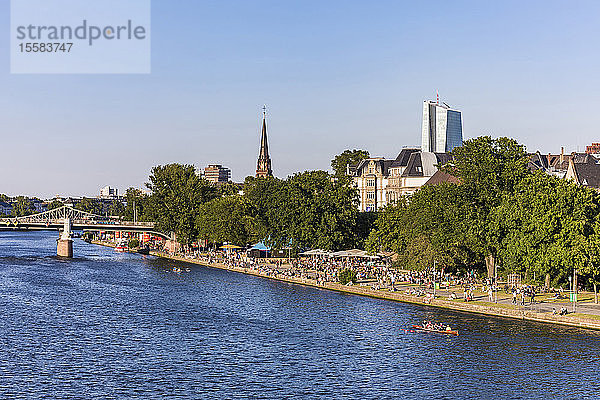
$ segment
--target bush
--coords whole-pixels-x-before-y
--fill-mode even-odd
[[[139,243],[140,244],[138,239],[130,239],[129,242],[129,248],[135,248],[139,247]]]
[[[350,282],[355,283],[357,279],[356,272],[350,269],[344,269],[338,272],[338,279],[341,284],[345,285]]]

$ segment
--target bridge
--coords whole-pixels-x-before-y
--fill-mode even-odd
[[[114,218],[101,216],[75,209],[66,205],[59,208],[36,214],[19,217],[0,219],[0,231],[21,231],[44,230],[56,230],[61,232],[58,240],[57,250],[58,256],[73,257],[71,232],[75,230],[98,231],[116,232],[116,231],[148,233],[157,236],[168,238],[166,234],[155,231],[155,222],[139,222],[125,221]]]

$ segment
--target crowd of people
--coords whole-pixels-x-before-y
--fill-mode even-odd
[[[426,303],[435,297],[436,288],[446,290],[447,299],[452,300],[473,301],[477,293],[487,295],[487,301],[494,302],[500,289],[492,281],[481,279],[473,270],[458,277],[432,268],[428,270],[404,270],[392,267],[388,260],[376,260],[358,258],[306,257],[286,259],[282,258],[252,258],[243,252],[220,250],[213,250],[205,252],[195,251],[180,256],[210,264],[217,263],[233,269],[243,269],[263,276],[277,278],[295,278],[310,280],[318,285],[325,286],[330,283],[338,283],[341,270],[350,269],[355,273],[356,282],[347,283],[369,287],[375,291],[396,291],[402,288],[404,294],[423,298]],[[506,285],[503,291],[512,295],[512,304],[522,306],[534,304],[536,296],[540,289],[530,285]],[[562,289],[556,291],[555,298],[563,298]]]

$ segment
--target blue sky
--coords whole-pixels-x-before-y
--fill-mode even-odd
[[[0,146],[0,193],[36,195],[96,195],[101,187],[108,184],[123,190],[130,186],[142,187],[153,165],[175,162],[204,166],[209,163],[220,163],[230,167],[236,182],[254,173],[259,148],[261,107],[268,106],[270,148],[275,176],[283,177],[307,169],[328,169],[332,157],[347,148],[363,148],[375,156],[394,157],[403,146],[420,144],[422,100],[434,98],[437,89],[442,100],[462,111],[465,139],[485,134],[513,137],[533,151],[551,152],[583,150],[585,145],[600,140],[600,97],[598,44],[600,2],[510,1],[495,2],[467,1],[244,1],[152,0],[152,73],[148,75],[10,75],[10,11],[8,1],[0,5],[0,22],[6,35],[1,35],[0,108],[2,131]]]

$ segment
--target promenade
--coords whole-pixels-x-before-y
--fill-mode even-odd
[[[157,252],[150,253],[158,257],[246,274],[279,281],[381,299],[466,312],[533,321],[600,330],[600,305],[594,304],[589,294],[579,294],[588,301],[576,303],[576,312],[572,312],[574,304],[564,300],[554,300],[548,295],[538,295],[536,301],[531,304],[527,300],[524,305],[512,305],[512,295],[498,291],[497,302],[489,300],[488,294],[476,289],[472,293],[472,300],[464,301],[461,287],[435,290],[435,296],[432,289],[425,289],[419,285],[403,282],[393,284],[392,287],[379,285],[372,281],[359,281],[355,284],[344,285],[321,278],[319,271],[303,270],[300,274],[288,264],[268,263],[263,262],[252,264],[222,260],[214,260],[207,257],[180,256]],[[570,312],[565,315],[558,315],[558,311],[564,307]]]

